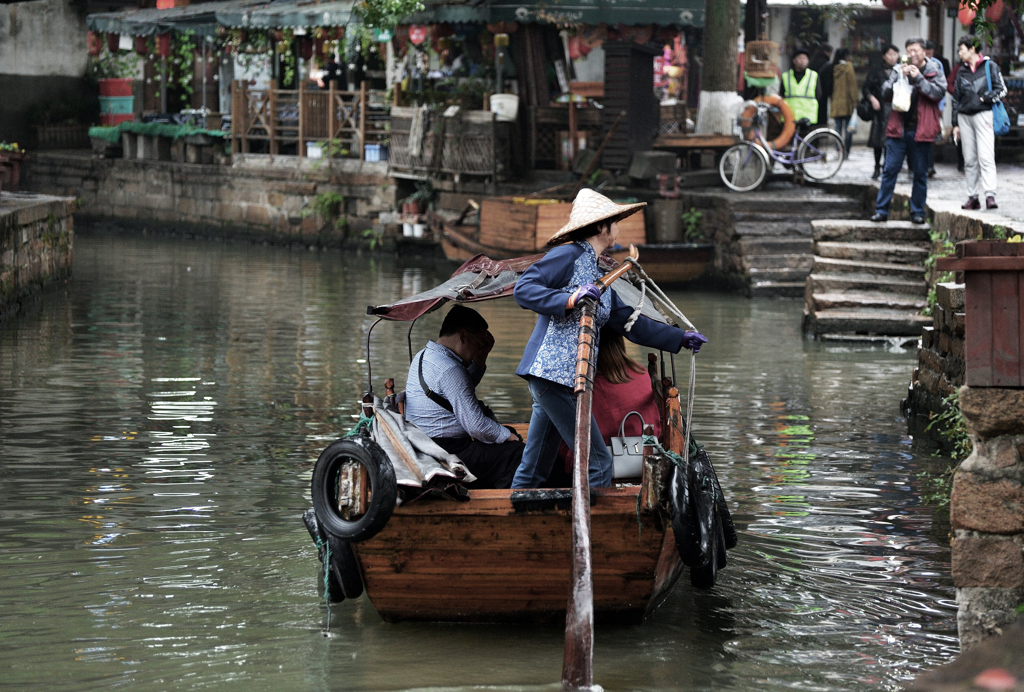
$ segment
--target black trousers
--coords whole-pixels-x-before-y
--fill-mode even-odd
[[[509,489],[516,471],[520,463],[525,445],[517,439],[511,439],[499,444],[489,444],[467,438],[433,438],[435,442],[449,453],[457,455],[478,480],[465,486],[471,489]]]

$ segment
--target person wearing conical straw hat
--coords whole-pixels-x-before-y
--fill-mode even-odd
[[[521,276],[513,292],[518,305],[538,313],[537,322],[516,373],[527,380],[534,402],[524,455],[513,480],[512,488],[536,488],[544,483],[551,471],[561,441],[573,448],[575,429],[575,399],[573,388],[577,350],[580,300],[587,297],[597,300],[596,328],[610,327],[635,343],[673,353],[685,347],[696,352],[707,339],[697,331],[687,331],[640,316],[628,330],[626,325],[634,310],[610,289],[602,294],[594,283],[603,275],[597,263],[599,255],[614,245],[619,232],[618,221],[642,209],[646,203],[618,204],[593,190],[583,188],[575,198],[568,223],[553,235],[547,243],[552,249]],[[592,422],[589,474],[591,487],[609,487],[613,479],[613,462],[597,424]]]

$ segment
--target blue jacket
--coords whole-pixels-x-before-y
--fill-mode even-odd
[[[594,282],[602,276],[593,247],[586,240],[554,247],[545,257],[530,267],[518,281],[514,290],[514,297],[520,306],[538,313],[538,319],[516,373],[521,376],[534,376],[570,387],[574,385],[579,323],[579,309],[566,314],[567,299],[579,286]],[[608,290],[602,296],[597,313],[597,328],[608,325],[636,344],[676,353],[680,350],[684,333],[681,329],[640,316],[629,332],[625,332],[625,324],[635,309],[619,299],[613,290]]]

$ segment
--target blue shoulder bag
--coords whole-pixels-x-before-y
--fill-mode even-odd
[[[993,128],[995,136],[1001,136],[1005,135],[1009,132],[1010,124],[1008,114],[1004,105],[1001,101],[997,101],[992,104]],[[989,91],[992,92],[992,82],[990,68],[991,59],[985,59],[985,65],[986,77]]]

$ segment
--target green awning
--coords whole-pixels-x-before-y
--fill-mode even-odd
[[[216,13],[217,21],[225,26],[240,28],[271,28],[343,26],[348,24],[352,15],[354,0],[338,0],[323,2],[309,2],[309,0],[278,0],[254,6],[227,8]]]
[[[410,23],[469,22],[491,23],[501,21],[517,21],[521,23],[545,23],[577,25],[582,24],[595,25],[603,23],[613,26],[619,25],[703,26],[705,17],[705,1],[701,0],[555,0],[548,2],[515,2],[511,0],[485,0],[481,2],[452,3],[429,5],[426,10],[411,16],[405,21]]]
[[[89,14],[87,18],[87,27],[94,32],[134,36],[148,36],[175,31],[182,33],[188,31],[201,36],[215,36],[218,25],[216,13],[232,8],[240,11],[249,6],[260,4],[266,0],[221,0],[210,2],[166,9],[148,9]]]

